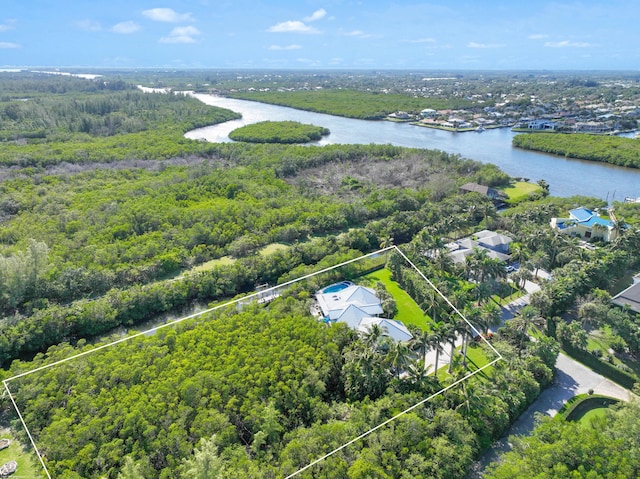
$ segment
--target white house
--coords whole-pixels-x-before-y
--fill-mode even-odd
[[[408,341],[414,337],[412,335],[402,322],[396,320],[374,317],[364,317],[361,321],[357,328],[358,331],[366,333],[370,331],[373,325],[378,325],[382,330],[384,335],[385,335],[396,341]]]
[[[550,224],[553,229],[562,233],[577,236],[587,240],[599,238],[607,242],[615,240],[618,236],[618,232],[613,221],[600,217],[598,213],[583,207],[569,210],[569,218],[552,218]]]
[[[354,330],[367,332],[375,323],[381,327],[385,335],[397,341],[406,341],[412,338],[411,334],[401,322],[389,319],[377,317],[384,312],[381,303],[374,290],[363,286],[352,285],[338,291],[324,292],[317,292],[316,297],[321,313],[327,321],[344,323]]]
[[[373,289],[357,285],[353,285],[337,292],[325,293],[317,293],[316,298],[323,315],[330,320],[337,320],[347,307],[351,305],[356,306],[371,316],[382,314],[383,310],[379,299],[376,295]]]

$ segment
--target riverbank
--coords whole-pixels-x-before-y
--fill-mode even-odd
[[[579,133],[569,134],[547,133],[541,133],[534,135],[522,134],[514,137],[512,141],[514,146],[524,149],[560,155],[565,157],[612,164],[636,169],[640,168],[640,141],[628,138],[608,135],[596,135]]]
[[[228,135],[232,130],[246,124],[269,120],[292,120],[304,123],[322,125],[332,132],[317,143],[318,147],[333,144],[389,144],[414,148],[436,149],[486,163],[494,164],[511,176],[529,178],[533,183],[543,178],[550,186],[550,195],[564,197],[585,195],[612,200],[621,200],[625,197],[637,197],[640,180],[640,170],[599,163],[568,158],[547,153],[526,150],[512,147],[512,139],[516,134],[508,128],[487,129],[480,135],[458,135],[454,132],[421,127],[404,122],[358,120],[250,101],[233,99],[207,94],[192,93],[193,97],[209,105],[222,107],[243,114],[241,119],[189,131],[185,134],[187,138],[212,142],[230,142]]]

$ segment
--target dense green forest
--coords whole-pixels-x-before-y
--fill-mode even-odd
[[[272,143],[291,144],[306,143],[319,140],[324,136],[330,133],[327,128],[290,121],[266,121],[244,126],[233,131],[229,134],[229,138],[236,141],[241,141],[253,143]]]
[[[202,153],[204,144],[183,138],[184,133],[191,129],[238,118],[238,114],[224,109],[207,106],[195,99],[182,95],[144,93],[121,81],[108,82],[61,78],[52,79],[46,75],[32,76],[25,80],[24,90],[19,91],[20,77],[4,73],[0,80],[0,90],[3,94],[0,104],[0,165],[14,165],[36,167],[60,163],[114,162],[120,160],[163,159]]]
[[[283,477],[416,402],[466,373],[466,368],[458,361],[452,376],[442,384],[419,365],[410,376],[398,377],[398,361],[412,361],[409,350],[373,333],[366,342],[344,326],[328,327],[310,317],[306,289],[296,288],[266,307],[257,305],[217,312],[183,325],[176,331],[162,331],[10,382],[11,388],[53,475],[62,478],[117,477],[129,457],[140,478],[192,477],[190,467],[202,471],[200,460],[209,439],[214,447],[206,448],[206,460],[217,467],[217,477]],[[550,380],[555,353],[552,343],[527,343],[515,354],[516,342],[495,343],[510,360],[496,364],[490,376],[483,376],[428,403],[300,477],[433,477],[448,478],[461,477],[478,450],[500,434]],[[69,345],[60,345],[29,363],[14,362],[9,375],[73,354]],[[379,385],[366,393],[370,381]]]
[[[538,133],[536,134],[524,134],[516,135],[513,139],[513,145],[517,147],[565,156],[569,158],[575,158],[587,160],[604,162],[616,165],[635,168],[640,168],[640,142],[634,139],[615,136],[580,134],[568,134]]]
[[[330,114],[352,118],[368,120],[382,120],[389,114],[400,110],[417,114],[425,108],[442,109],[452,109],[473,108],[474,104],[468,100],[459,99],[421,98],[399,94],[374,93],[352,90],[318,90],[314,91],[297,91],[239,92],[229,93],[230,97],[291,107],[303,110]]]
[[[105,169],[98,164],[5,170],[6,179],[0,186],[0,273],[0,307],[4,332],[0,339],[0,360],[5,361],[23,353],[34,353],[62,340],[101,334],[115,326],[135,324],[154,314],[185,308],[192,301],[217,299],[252,289],[258,283],[277,280],[287,269],[256,262],[238,277],[237,265],[215,267],[211,271],[159,284],[202,263],[224,257],[254,257],[261,247],[276,242],[292,245],[318,235],[335,234],[356,227],[339,246],[369,251],[387,238],[404,243],[443,207],[434,203],[457,192],[456,185],[470,180],[501,184],[509,179],[496,168],[435,151],[410,150],[389,146],[336,146],[317,148],[271,145],[258,146],[234,144],[211,145],[180,139],[200,151],[199,158],[146,161],[122,161]],[[297,251],[283,254],[290,269],[306,261]],[[113,161],[112,152],[100,148],[103,137],[91,137],[90,143]],[[158,134],[171,144],[172,132],[160,129]],[[161,102],[172,96],[149,94],[150,98]],[[328,255],[337,251],[332,245],[322,246]],[[59,142],[42,144],[44,153]],[[146,151],[149,132],[141,132]],[[75,141],[64,142],[65,148],[74,148]],[[129,135],[122,149],[130,149]],[[18,149],[32,146],[13,144]],[[343,174],[333,173],[338,166]]]

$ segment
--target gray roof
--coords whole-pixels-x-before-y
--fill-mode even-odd
[[[408,341],[413,338],[413,336],[402,322],[396,320],[374,317],[362,318],[362,319],[357,329],[360,331],[365,333],[369,331],[374,324],[379,325],[383,331],[385,335],[396,341]]]
[[[490,188],[488,186],[482,185],[475,183],[470,183],[472,182],[464,184],[459,188],[466,191],[475,192],[477,192],[486,195],[488,194]]]
[[[640,313],[640,283],[636,283],[621,292],[612,299],[612,302],[617,305],[623,307],[627,307],[635,312]]]

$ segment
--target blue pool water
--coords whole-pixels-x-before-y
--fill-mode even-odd
[[[348,281],[344,281],[342,282],[333,284],[329,286],[322,290],[322,293],[325,294],[334,293],[340,291],[349,287],[353,285],[353,283]]]

